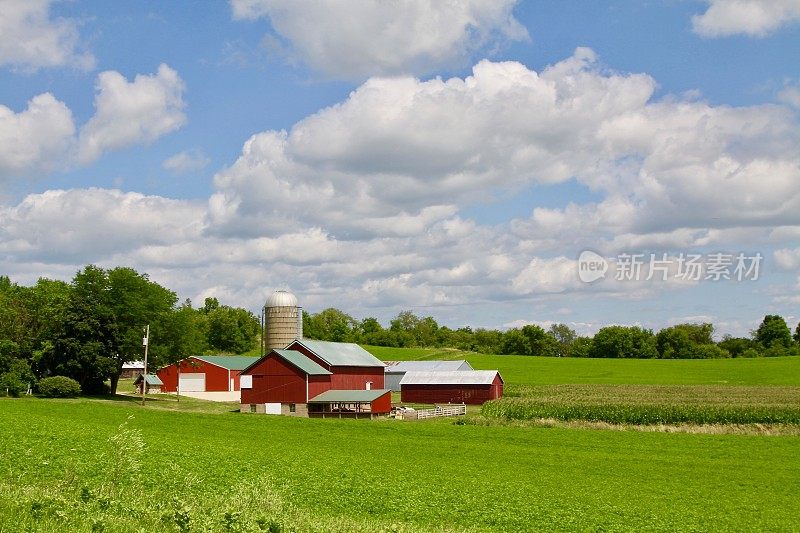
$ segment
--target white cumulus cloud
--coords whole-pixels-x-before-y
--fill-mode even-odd
[[[75,128],[71,111],[48,92],[37,96],[29,101],[26,109],[18,113],[0,104],[0,180],[8,176],[29,175],[38,172],[46,172],[62,163],[74,142]]]
[[[181,127],[186,122],[184,96],[185,84],[176,71],[162,63],[154,75],[137,75],[131,83],[120,72],[108,71],[99,73],[95,101],[96,114],[82,127],[80,134],[78,159],[85,164],[97,159],[103,152],[142,143],[148,143]]]
[[[178,153],[168,158],[162,164],[162,168],[178,174],[201,170],[207,166],[211,161],[209,157],[199,150],[187,150]]]
[[[692,21],[694,32],[705,37],[722,37],[741,34],[753,37],[763,37],[786,25],[800,21],[800,0],[709,0],[709,7],[705,13],[693,16]]]
[[[91,53],[81,50],[79,33],[77,23],[73,20],[60,18],[56,19],[51,18],[49,11],[52,0],[3,0],[0,6],[0,65],[10,65],[17,68],[34,71],[46,67],[73,66],[82,69],[90,69],[94,67],[95,61]]]
[[[233,17],[237,19],[256,19],[268,16],[275,32],[290,43],[290,52],[315,70],[334,77],[363,78],[374,75],[421,74],[466,63],[477,50],[509,40],[528,40],[527,30],[513,17],[512,10],[518,0],[468,0],[456,2],[433,0],[409,0],[400,2],[328,0],[312,2],[297,2],[290,0],[232,0]]]

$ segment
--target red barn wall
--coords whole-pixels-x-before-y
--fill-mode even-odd
[[[493,381],[491,390],[492,398],[490,399],[498,399],[503,396],[503,392],[504,384],[499,374],[499,372]]]
[[[268,403],[306,403],[306,374],[284,360],[274,355],[268,355],[247,372],[252,376],[252,389],[241,389],[241,403],[247,404]]]
[[[206,391],[228,391],[229,387],[228,370],[217,366],[209,364],[194,358],[189,358],[180,362],[181,366],[181,373],[206,373]],[[178,378],[177,367],[177,363],[158,370],[156,373],[163,383],[162,392],[176,392]]]
[[[497,397],[498,390],[495,385],[443,385],[423,384],[415,385],[401,384],[401,401],[405,403],[425,403],[429,404],[442,403],[453,403],[482,404]]]
[[[333,376],[331,376],[331,388],[335,390],[365,390],[367,382],[372,382],[371,388],[375,390],[384,388],[384,367],[332,367]]]
[[[331,375],[313,375],[309,377],[309,386],[308,393],[309,399],[313,398],[326,391],[331,389]]]
[[[371,409],[372,413],[389,413],[391,410],[391,392],[387,391],[386,393],[378,398],[371,402]]]

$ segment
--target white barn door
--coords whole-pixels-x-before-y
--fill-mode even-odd
[[[179,380],[179,390],[182,392],[206,392],[205,373],[181,373]]]

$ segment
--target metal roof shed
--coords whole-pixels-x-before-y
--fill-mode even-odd
[[[491,370],[472,371],[420,372],[407,372],[400,382],[401,390],[401,401],[405,403],[456,403],[479,404],[502,397],[503,389],[503,381],[498,371]]]
[[[394,391],[400,391],[400,382],[406,372],[451,371],[466,371],[473,370],[472,366],[465,360],[442,361],[436,360],[434,361],[407,361],[387,362],[385,370],[385,387]]]
[[[193,356],[171,365],[158,369],[157,374],[164,384],[161,391],[168,392],[176,392],[179,386],[181,392],[230,392],[240,390],[239,377],[242,370],[259,359],[258,357],[238,356],[220,356]]]
[[[150,374],[144,375],[140,374],[134,382],[134,384],[141,394],[142,384],[143,378],[146,385],[146,392],[161,392],[163,384],[162,380],[156,375]]]
[[[308,405],[308,417],[332,418],[371,418],[377,415],[385,415],[391,411],[391,391],[387,389],[377,390],[329,390],[309,400]]]

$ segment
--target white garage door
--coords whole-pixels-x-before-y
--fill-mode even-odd
[[[206,388],[205,383],[205,373],[181,373],[179,380],[179,388],[181,392],[205,392]]]

